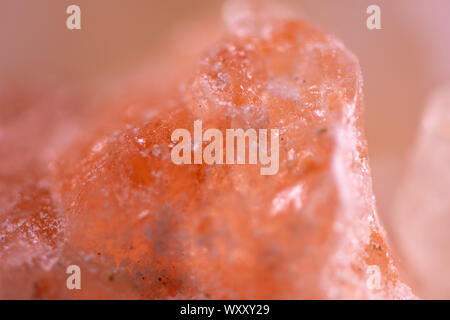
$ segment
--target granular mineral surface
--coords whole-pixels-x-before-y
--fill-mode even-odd
[[[27,172],[17,171],[12,178],[18,186],[14,200],[5,197],[0,217],[0,298],[119,298],[168,299],[271,299],[413,298],[411,291],[400,279],[376,213],[363,122],[362,76],[357,59],[339,40],[299,20],[273,15],[251,2],[242,6],[231,3],[225,10],[224,19],[228,30],[197,59],[193,72],[184,73],[174,82],[166,86],[149,79],[139,92],[139,100],[131,104],[115,101],[102,112],[90,114],[90,122],[82,127],[83,138],[74,138],[43,159],[38,147],[29,160],[51,164],[45,174],[22,181]],[[195,120],[202,120],[203,129],[279,129],[279,171],[273,175],[260,175],[261,165],[194,164],[176,165],[171,160],[171,134],[178,128],[192,129]],[[82,289],[70,291],[66,287],[66,267],[77,264],[82,272]],[[30,134],[28,139],[38,139],[45,144],[49,141]],[[12,126],[10,134],[27,128]],[[0,153],[7,153],[3,145]],[[73,101],[61,102],[76,105]]]

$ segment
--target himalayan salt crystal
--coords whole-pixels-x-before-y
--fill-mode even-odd
[[[450,187],[450,172],[447,168],[450,162],[450,87],[448,86],[435,91],[426,109],[418,135],[417,141],[412,153],[406,174],[396,198],[392,219],[393,241],[404,261],[405,267],[415,280],[415,287],[420,294],[429,298],[450,298],[450,258],[449,253],[450,236],[448,232],[448,226],[450,222],[450,202],[448,198]]]
[[[91,263],[86,267],[86,258],[78,253],[65,250],[65,213],[59,205],[60,200],[52,191],[52,184],[48,164],[55,154],[60,153],[59,149],[70,140],[82,120],[86,122],[82,106],[86,105],[79,95],[62,88],[47,85],[31,86],[14,85],[13,82],[0,86],[0,156],[2,160],[0,171],[0,299],[45,299],[70,298],[74,296],[66,287],[66,267],[72,264],[78,264],[84,271],[88,266],[91,270],[96,266]],[[124,290],[112,294],[111,289],[95,282],[97,268],[93,272],[84,274],[83,279],[91,283],[90,290],[82,296],[87,298],[104,297],[138,297],[132,292]],[[103,267],[101,273],[108,272]]]
[[[366,144],[362,131],[362,78],[357,60],[338,40],[317,30],[306,23],[285,16],[256,2],[231,2],[224,9],[227,33],[200,58],[194,72],[179,85],[159,90],[146,89],[145,103],[135,105],[130,116],[130,108],[112,108],[114,116],[99,115],[94,129],[84,131],[84,139],[73,143],[54,165],[49,193],[36,194],[35,206],[46,196],[54,202],[42,202],[43,217],[38,218],[35,210],[18,222],[11,217],[2,225],[1,236],[8,239],[10,249],[21,238],[18,223],[33,231],[34,238],[27,238],[27,245],[33,248],[34,239],[42,252],[56,252],[54,261],[44,267],[32,262],[23,262],[15,269],[12,263],[0,276],[2,294],[13,287],[13,279],[32,285],[30,296],[40,298],[187,298],[266,299],[307,298],[413,298],[410,289],[399,280],[398,273],[376,216]],[[216,128],[223,131],[234,128],[279,129],[279,170],[276,175],[260,175],[260,165],[175,165],[171,160],[171,133],[180,127],[191,130],[195,120],[202,120],[203,129]],[[82,269],[82,290],[69,291],[65,287],[65,268],[73,263]],[[45,227],[60,221],[56,232]],[[29,276],[24,281],[16,274]]]
[[[39,284],[35,281],[54,267],[60,253],[58,248],[63,244],[63,223],[55,208],[53,198],[49,188],[51,184],[46,173],[46,159],[51,152],[47,147],[55,140],[51,134],[58,132],[62,123],[62,113],[69,113],[69,108],[59,112],[54,109],[61,104],[66,104],[73,99],[54,88],[43,87],[46,89],[52,89],[52,97],[41,94],[43,88],[27,88],[11,83],[0,85],[0,157],[1,161],[0,174],[0,299],[23,298],[38,298]]]
[[[232,3],[224,10],[228,33],[201,58],[194,74],[167,98],[171,103],[153,107],[154,117],[133,126],[125,127],[106,137],[93,137],[90,149],[74,146],[60,161],[57,177],[58,191],[63,198],[68,221],[67,230],[69,239],[66,250],[82,253],[101,266],[128,280],[129,285],[141,298],[225,298],[229,299],[274,298],[413,298],[409,288],[400,281],[375,212],[366,142],[362,132],[362,78],[357,60],[338,40],[315,29],[302,21],[271,15],[256,2]],[[223,132],[230,128],[275,128],[280,130],[279,173],[272,176],[261,176],[259,165],[174,165],[170,157],[172,132],[178,128],[192,129],[194,120],[202,120],[203,128],[217,128]],[[120,290],[127,281],[117,284],[105,275],[96,279]],[[378,286],[370,286],[370,276],[379,277]]]

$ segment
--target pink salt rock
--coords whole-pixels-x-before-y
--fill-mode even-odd
[[[58,178],[68,217],[69,250],[90,256],[101,255],[101,263],[124,277],[142,298],[224,298],[228,299],[343,298],[413,298],[409,288],[401,282],[376,215],[366,144],[362,130],[362,79],[357,59],[337,40],[298,20],[274,16],[255,2],[230,4],[225,11],[228,28],[226,36],[204,54],[192,77],[165,99],[142,110],[153,112],[155,117],[119,126],[113,135],[93,137],[89,148],[73,146],[70,153],[61,159]],[[259,165],[175,165],[170,158],[172,132],[179,127],[191,130],[194,120],[202,120],[204,128],[255,128],[280,129],[279,173],[272,176],[261,176]],[[371,275],[379,278],[376,286],[371,285]]]
[[[142,89],[143,103],[112,104],[94,117],[82,140],[76,140],[52,167],[52,175],[45,188],[27,203],[31,209],[20,223],[16,216],[23,206],[2,214],[1,235],[8,243],[0,253],[13,261],[20,256],[20,241],[25,233],[28,253],[37,247],[41,253],[55,253],[50,264],[41,265],[34,262],[9,263],[0,278],[2,295],[7,296],[15,281],[29,290],[22,296],[38,298],[184,298],[188,299],[207,298],[242,299],[413,298],[410,290],[400,279],[376,216],[366,144],[362,130],[362,78],[357,60],[339,41],[301,21],[280,15],[256,2],[230,2],[225,10],[226,34],[200,58],[194,71],[179,84]],[[279,172],[274,175],[260,175],[261,165],[175,165],[171,160],[171,133],[178,128],[191,129],[195,120],[202,120],[204,129],[259,128],[279,130]],[[83,280],[81,290],[68,291],[65,286],[65,268],[73,263],[81,267]],[[57,222],[57,229],[48,228]]]

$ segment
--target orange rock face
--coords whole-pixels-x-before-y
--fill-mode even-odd
[[[135,107],[130,117],[130,108],[125,108],[104,126],[100,121],[95,126],[108,128],[91,134],[82,142],[75,142],[58,160],[53,171],[51,193],[57,200],[57,214],[51,219],[63,219],[58,230],[63,233],[65,241],[49,243],[50,249],[56,251],[56,262],[35,281],[37,297],[127,298],[165,299],[170,298],[278,299],[325,298],[412,298],[411,290],[400,281],[375,212],[366,142],[362,130],[362,78],[357,60],[338,40],[294,19],[275,18],[250,7],[228,8],[225,15],[228,28],[227,34],[201,57],[194,72],[180,85],[171,87],[167,96],[147,94],[146,103]],[[279,172],[274,175],[260,175],[260,165],[175,165],[171,160],[171,133],[178,128],[192,129],[194,120],[202,120],[204,129],[256,128],[279,129]],[[79,264],[85,278],[82,290],[68,291],[65,287],[65,265]],[[28,221],[35,226],[51,223],[45,217]],[[15,222],[8,220],[1,232],[11,238],[8,227]],[[52,230],[36,230],[41,237]]]

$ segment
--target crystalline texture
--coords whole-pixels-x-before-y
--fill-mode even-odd
[[[201,57],[193,74],[183,84],[153,96],[152,90],[145,90],[145,102],[117,112],[107,124],[97,124],[99,129],[86,140],[74,143],[55,165],[52,193],[61,201],[61,211],[66,223],[64,230],[66,242],[58,247],[62,253],[52,272],[60,275],[65,265],[79,264],[88,280],[81,291],[68,292],[61,287],[61,278],[37,280],[39,297],[49,297],[50,287],[60,297],[218,298],[412,298],[410,290],[399,279],[375,213],[366,143],[362,131],[362,78],[357,60],[339,41],[300,21],[279,16],[259,6],[259,2],[229,4],[224,14],[228,28],[227,34]],[[279,173],[271,176],[260,175],[260,165],[174,165],[170,159],[171,133],[179,127],[191,130],[194,120],[202,120],[204,129],[257,128],[280,129]],[[371,287],[368,270],[379,270],[379,286]]]
[[[224,15],[233,17],[228,35],[204,55],[195,74],[172,99],[176,107],[157,109],[158,115],[143,125],[121,131],[107,139],[102,148],[96,148],[71,169],[62,165],[63,194],[69,194],[66,205],[71,212],[69,227],[73,241],[68,245],[90,254],[101,253],[105,261],[137,281],[137,289],[142,296],[152,298],[180,297],[189,298],[387,298],[409,297],[409,289],[399,281],[375,214],[366,144],[362,134],[362,84],[359,66],[355,57],[337,40],[295,20],[256,16],[245,7]],[[170,135],[177,128],[192,128],[193,120],[202,119],[204,128],[280,128],[280,170],[276,176],[260,176],[258,166],[238,166],[174,165],[170,160]],[[368,288],[366,270],[375,264],[381,272],[381,289]]]

